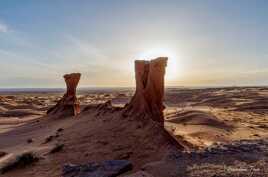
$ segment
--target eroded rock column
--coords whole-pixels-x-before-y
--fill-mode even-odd
[[[65,82],[66,84],[67,90],[62,99],[58,101],[58,103],[47,111],[47,114],[56,114],[60,116],[74,116],[80,113],[80,105],[78,100],[76,96],[76,89],[80,79],[81,75],[80,73],[71,73],[73,74],[68,74],[64,75]]]
[[[136,90],[135,94],[128,105],[126,105],[123,115],[126,116],[136,116],[140,118],[150,117],[153,120],[162,124],[162,126],[164,122],[163,113],[164,107],[163,103],[164,95],[164,81],[165,69],[167,65],[168,57],[160,57],[150,61],[138,60],[135,61],[135,68]]]

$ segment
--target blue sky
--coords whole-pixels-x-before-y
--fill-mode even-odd
[[[134,86],[133,60],[142,58],[147,59],[160,55],[166,55],[170,58],[167,70],[167,85],[177,86],[228,85],[268,85],[268,1],[264,0],[220,0],[216,1],[194,0],[109,0],[31,0],[13,0],[9,1],[0,1],[0,87],[64,87],[63,74],[73,72],[82,72],[81,86]]]

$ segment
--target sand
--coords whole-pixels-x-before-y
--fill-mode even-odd
[[[268,88],[262,87],[232,87],[226,88],[189,89],[185,88],[174,88],[166,89],[165,104],[165,129],[182,145],[179,149],[171,143],[153,122],[149,123],[122,117],[120,111],[105,111],[101,112],[93,107],[112,99],[112,104],[117,107],[121,107],[128,102],[133,94],[133,89],[117,89],[95,90],[79,92],[78,97],[81,103],[82,110],[89,105],[94,108],[83,111],[76,117],[70,117],[58,118],[46,115],[45,111],[59,100],[62,93],[43,92],[17,93],[2,93],[0,98],[0,152],[8,153],[0,157],[0,164],[10,156],[28,151],[36,153],[42,158],[37,162],[27,167],[13,170],[1,175],[8,177],[24,177],[28,176],[49,177],[57,177],[61,175],[63,165],[67,163],[81,164],[86,162],[116,159],[126,159],[131,161],[134,167],[132,171],[121,176],[143,174],[148,176],[161,177],[184,176],[232,176],[242,176],[248,173],[250,166],[254,166],[256,170],[253,176],[265,176],[268,159],[266,157],[268,153],[268,147],[265,143],[268,137]],[[64,144],[62,151],[52,154],[48,153],[57,144]],[[249,148],[248,153],[242,148],[242,144]],[[247,170],[238,172],[237,167]],[[235,152],[229,150],[237,148]],[[254,149],[260,149],[256,153]],[[221,150],[227,147],[226,151]],[[232,160],[227,161],[227,157]]]

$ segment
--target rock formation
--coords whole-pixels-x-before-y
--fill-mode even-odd
[[[62,177],[110,177],[114,177],[119,176],[119,175],[129,171],[132,170],[133,167],[130,161],[126,160],[105,160],[107,161],[97,162],[90,162],[86,164],[79,165],[71,164],[67,164],[63,166],[63,170]]]
[[[131,116],[136,116],[142,119],[149,116],[153,120],[163,125],[164,121],[163,114],[164,107],[163,103],[164,93],[164,81],[165,69],[167,65],[168,57],[160,57],[150,61],[138,60],[135,61],[135,68],[136,90],[135,94],[128,105],[126,105],[123,115],[126,116],[133,115]]]
[[[58,103],[47,111],[47,114],[56,114],[62,116],[74,116],[80,113],[80,105],[78,100],[76,96],[76,89],[81,76],[81,74],[79,73],[71,73],[73,74],[68,74],[64,75],[65,83],[66,83],[67,91],[64,95],[62,99],[58,101]]]

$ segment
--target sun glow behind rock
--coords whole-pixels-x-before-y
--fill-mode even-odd
[[[168,57],[168,61],[166,70],[166,74],[165,76],[168,82],[169,81],[174,81],[177,77],[178,79],[180,68],[179,70],[178,56],[175,52],[169,49],[163,48],[153,48],[155,49],[146,50],[146,51],[141,53],[138,55],[138,59],[143,59],[147,60],[154,59],[158,57]]]

